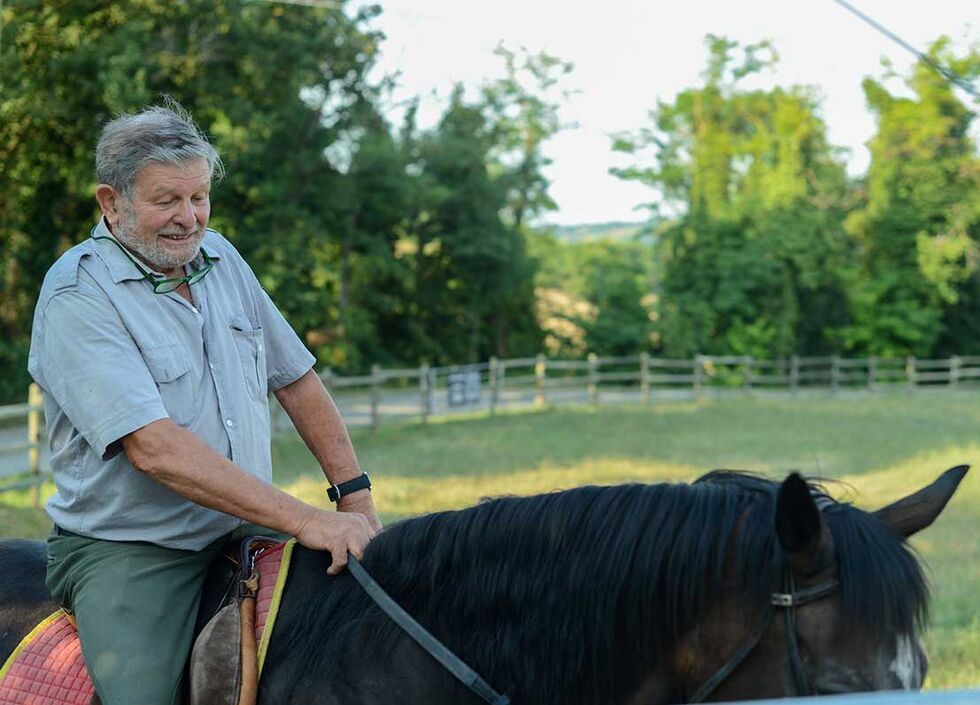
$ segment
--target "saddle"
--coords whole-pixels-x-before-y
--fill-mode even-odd
[[[190,705],[255,705],[258,683],[285,583],[294,541],[284,543],[263,537],[252,537],[243,541],[238,548],[213,565],[206,580],[197,621],[196,637],[188,665],[188,696]],[[98,700],[83,661],[80,644],[72,616],[59,609],[36,626],[21,642],[0,670],[0,705],[98,705]]]

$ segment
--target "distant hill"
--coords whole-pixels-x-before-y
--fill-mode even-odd
[[[619,241],[631,240],[642,233],[648,237],[652,237],[651,228],[651,222],[614,222],[558,226],[560,225],[546,226],[558,240],[569,243],[576,243],[601,239],[609,239]]]

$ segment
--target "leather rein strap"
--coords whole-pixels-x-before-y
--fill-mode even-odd
[[[510,705],[510,700],[507,696],[499,694],[478,674],[421,625],[387,594],[352,554],[348,554],[347,566],[351,573],[364,590],[384,612],[414,640],[447,670],[474,693],[491,705]]]
[[[791,571],[787,569],[784,579],[784,592],[771,594],[771,603],[774,609],[767,611],[765,616],[728,662],[707,680],[695,693],[689,702],[694,703],[702,702],[726,679],[735,671],[754,649],[771,623],[775,609],[785,609],[785,628],[789,660],[798,696],[812,695],[810,684],[805,672],[799,650],[797,637],[795,608],[822,598],[836,591],[840,585],[836,579],[830,579],[811,587],[796,591]]]
[[[809,680],[805,673],[797,642],[795,608],[822,598],[836,591],[840,585],[836,579],[830,579],[811,587],[796,591],[791,571],[787,569],[784,579],[784,591],[771,594],[772,610],[768,610],[765,616],[728,662],[709,678],[695,693],[689,702],[701,703],[740,666],[758,644],[770,625],[776,609],[784,609],[788,655],[798,695],[811,695]],[[478,674],[422,626],[388,595],[352,554],[348,554],[348,568],[356,580],[377,605],[414,640],[455,677],[483,700],[492,705],[510,705],[510,698],[498,693]]]

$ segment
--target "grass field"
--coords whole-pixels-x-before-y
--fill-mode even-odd
[[[779,476],[792,469],[843,481],[834,490],[838,497],[872,509],[922,487],[951,465],[980,461],[980,394],[943,392],[849,398],[735,398],[646,406],[571,408],[431,423],[428,427],[394,426],[353,434],[361,463],[375,477],[375,500],[385,522],[420,513],[469,505],[488,495],[536,493],[583,484],[609,484],[630,481],[688,480],[711,468],[749,469]],[[980,686],[980,471],[978,467],[967,478],[939,521],[912,541],[929,568],[934,594],[932,627],[925,637],[931,665],[927,688]],[[278,439],[273,450],[277,484],[308,501],[325,506],[324,483],[310,455],[296,438]],[[0,523],[4,535],[44,535],[48,520],[30,505],[29,492],[0,495]]]

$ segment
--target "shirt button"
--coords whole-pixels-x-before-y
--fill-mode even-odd
[[[209,361],[209,366],[212,371],[213,369],[214,371],[215,367],[214,363],[210,362]]]
[[[261,344],[258,345],[258,350],[261,352],[263,349],[263,345]]]
[[[195,307],[191,307],[191,311],[192,309],[193,313],[198,314],[199,312],[197,308]]]
[[[234,424],[232,420],[230,419],[226,419],[225,421],[226,425],[230,428],[234,426]]]

